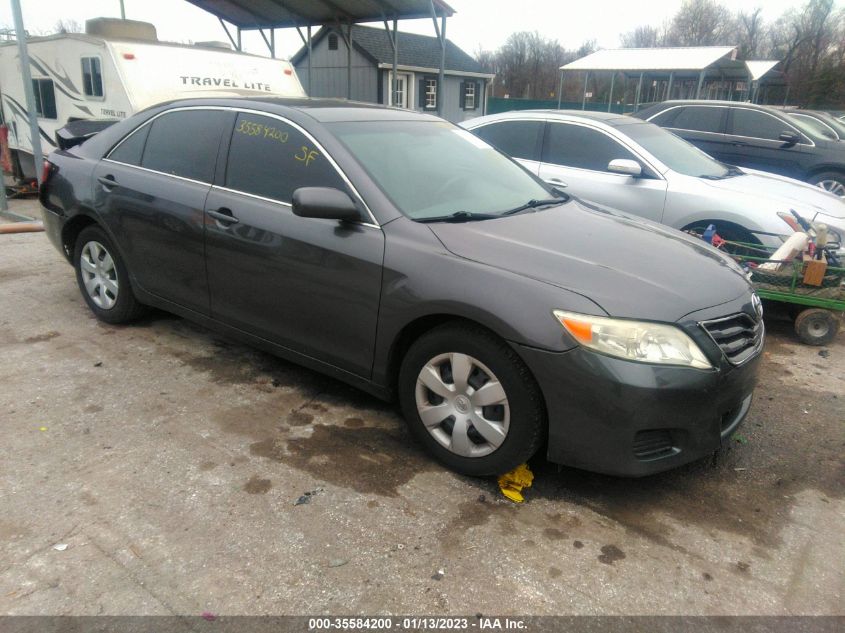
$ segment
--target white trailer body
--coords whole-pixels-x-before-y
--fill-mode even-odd
[[[271,94],[290,97],[306,97],[293,67],[288,61],[261,57],[216,46],[183,45],[162,42],[111,38],[79,34],[59,34],[27,40],[42,148],[45,154],[56,147],[55,132],[69,121],[79,119],[123,119],[142,109],[164,101],[187,97]],[[9,143],[19,177],[31,178],[35,175],[29,126],[17,44],[13,42],[0,43],[0,101],[3,122],[9,127]]]

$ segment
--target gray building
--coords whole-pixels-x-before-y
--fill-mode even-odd
[[[485,114],[487,89],[494,75],[485,73],[477,61],[450,41],[446,41],[444,86],[439,86],[438,77],[441,55],[439,38],[400,32],[396,34],[398,43],[397,90],[396,106],[436,113],[438,92],[442,90],[443,117],[453,122],[458,122]],[[393,49],[387,30],[356,25],[351,28],[351,87],[348,82],[349,65],[346,31],[328,27],[321,28],[313,37],[311,67],[314,76],[309,78],[308,48],[304,47],[291,59],[302,83],[312,97],[347,97],[350,87],[352,100],[392,105],[390,85],[392,76]]]

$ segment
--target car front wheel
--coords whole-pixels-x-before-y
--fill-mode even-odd
[[[542,443],[546,420],[542,396],[531,373],[516,353],[503,341],[484,330],[468,325],[445,325],[432,330],[414,343],[403,360],[399,378],[399,398],[403,413],[414,436],[438,459],[450,468],[462,474],[477,476],[502,474],[511,470],[531,457]]]

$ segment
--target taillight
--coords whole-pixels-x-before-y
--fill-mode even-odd
[[[53,173],[55,169],[55,165],[48,160],[45,159],[43,163],[41,177],[41,181],[42,185],[47,183],[50,177]]]

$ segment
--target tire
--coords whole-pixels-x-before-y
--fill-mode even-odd
[[[430,331],[414,342],[403,359],[399,375],[398,393],[401,409],[413,435],[441,462],[458,473],[473,476],[498,475],[509,471],[526,461],[536,453],[544,438],[547,421],[542,394],[527,366],[505,342],[485,330],[466,324],[446,324]],[[483,400],[476,395],[487,386]],[[445,396],[439,395],[426,384],[432,385]],[[426,415],[427,426],[420,414]]]
[[[813,175],[809,178],[808,182],[841,197],[845,196],[845,174],[838,172],[822,172]]]
[[[796,318],[794,326],[797,334],[802,343],[818,346],[829,344],[837,335],[839,327],[839,320],[832,311],[819,308],[811,308],[803,311]]]
[[[79,288],[85,301],[98,319],[111,324],[127,323],[136,319],[146,313],[146,307],[138,302],[133,293],[130,283],[127,269],[118,251],[105,231],[96,224],[82,230],[76,240],[73,261]]]

